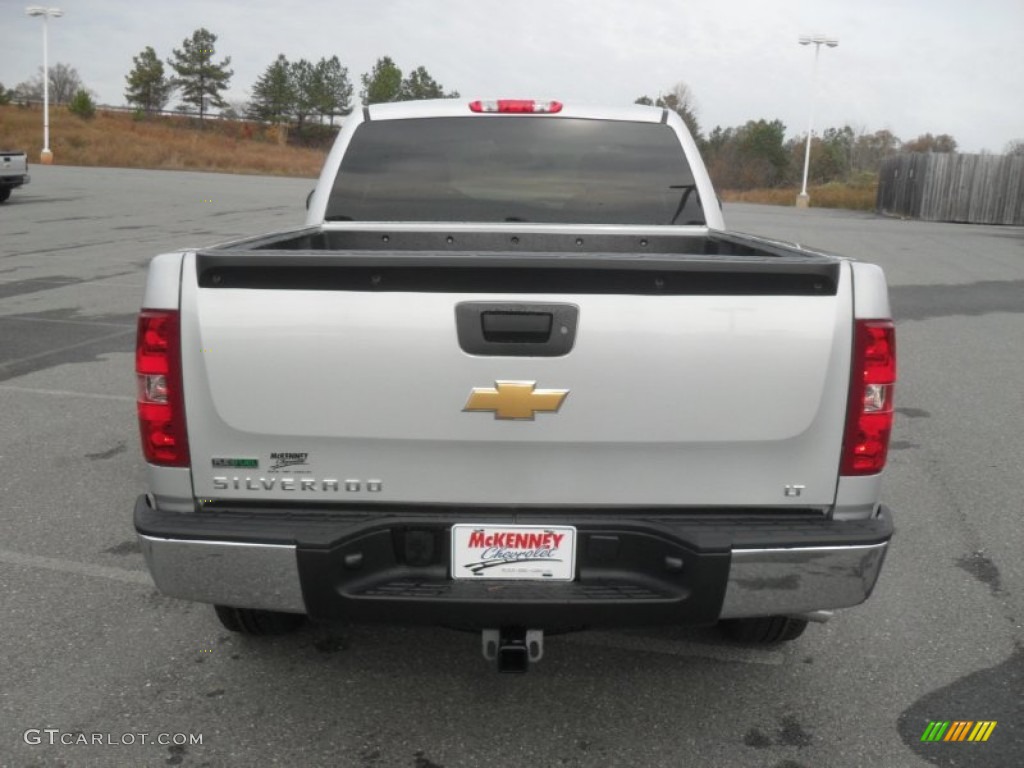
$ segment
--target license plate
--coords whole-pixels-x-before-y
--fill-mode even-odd
[[[576,529],[570,526],[477,525],[458,524],[452,526],[452,576],[456,579],[478,579],[572,581],[575,573]]]

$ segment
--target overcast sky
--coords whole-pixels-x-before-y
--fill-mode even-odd
[[[234,72],[228,100],[245,101],[256,79],[280,52],[290,59],[338,56],[359,91],[359,76],[387,54],[406,72],[422,64],[447,89],[458,89],[464,97],[537,97],[589,103],[628,103],[644,93],[654,97],[682,79],[695,94],[701,127],[740,125],[750,119],[782,119],[790,136],[806,132],[814,52],[796,43],[800,34],[821,32],[840,39],[838,48],[821,50],[815,127],[850,125],[871,132],[885,127],[906,141],[924,132],[953,134],[963,152],[1002,151],[1008,141],[1024,137],[1024,0],[291,0],[53,0],[66,14],[50,23],[50,61],[72,64],[103,104],[124,105],[124,79],[136,54],[149,44],[163,60],[200,26],[217,34],[217,60],[229,55]],[[0,0],[0,80],[8,89],[30,77],[42,61],[41,20],[25,16],[26,1]]]

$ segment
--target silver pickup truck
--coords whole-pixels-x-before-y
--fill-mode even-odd
[[[0,203],[5,203],[10,196],[12,190],[30,182],[27,157],[23,151],[4,150],[0,149]]]
[[[652,107],[577,108],[557,102],[447,100],[369,106],[346,120],[310,200],[305,227],[214,247],[164,254],[152,260],[137,332],[138,413],[150,488],[135,504],[135,526],[156,585],[166,595],[213,604],[226,628],[252,634],[277,633],[313,620],[437,624],[479,631],[485,655],[505,671],[523,671],[543,654],[543,633],[603,626],[718,623],[740,642],[777,642],[796,638],[810,621],[866,600],[876,583],[893,530],[891,513],[878,502],[893,416],[895,341],[884,276],[878,266],[725,230],[719,203],[693,140],[676,113]]]

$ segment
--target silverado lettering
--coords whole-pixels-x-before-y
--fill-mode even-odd
[[[335,479],[317,480],[303,477],[289,478],[273,477],[265,478],[213,476],[212,481],[213,490],[231,490],[271,491],[277,488],[283,491],[340,491],[340,481]]]

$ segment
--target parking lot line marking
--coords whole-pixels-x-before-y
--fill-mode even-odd
[[[67,283],[55,281],[50,281],[40,280],[39,283],[46,283],[54,285],[54,288],[46,290],[58,290],[61,288],[81,288],[93,286],[100,287],[109,287],[107,286],[130,288],[136,290],[145,289],[145,283],[105,282],[106,278],[95,278],[95,279],[84,281],[77,283]],[[2,282],[21,282],[17,280],[3,280]]]
[[[146,572],[79,562],[70,560],[33,555],[0,549],[0,563],[21,566],[39,568],[60,572],[69,573],[150,587],[154,586],[151,576]]]
[[[744,648],[725,645],[719,646],[684,640],[667,639],[640,635],[629,632],[616,633],[588,631],[564,636],[567,642],[603,648],[646,653],[654,653],[689,658],[698,658],[735,663],[780,666],[785,663],[786,656],[784,652],[758,648]]]
[[[134,323],[118,323],[102,321],[94,321],[82,319],[61,319],[32,317],[24,315],[14,314],[9,315],[0,315],[0,321],[7,320],[16,320],[20,322],[50,323],[83,325],[109,327],[126,328],[135,327]]]
[[[56,390],[25,387],[14,385],[0,385],[0,391],[10,391],[15,392],[70,397],[79,397],[93,399],[110,400],[128,402],[135,402],[136,398],[130,396],[80,392],[64,390]]]
[[[0,369],[17,365],[21,363],[48,356],[76,349],[107,340],[131,334],[132,335],[136,334],[136,329],[132,328],[100,336],[74,344],[52,349],[15,359],[0,362]]]

